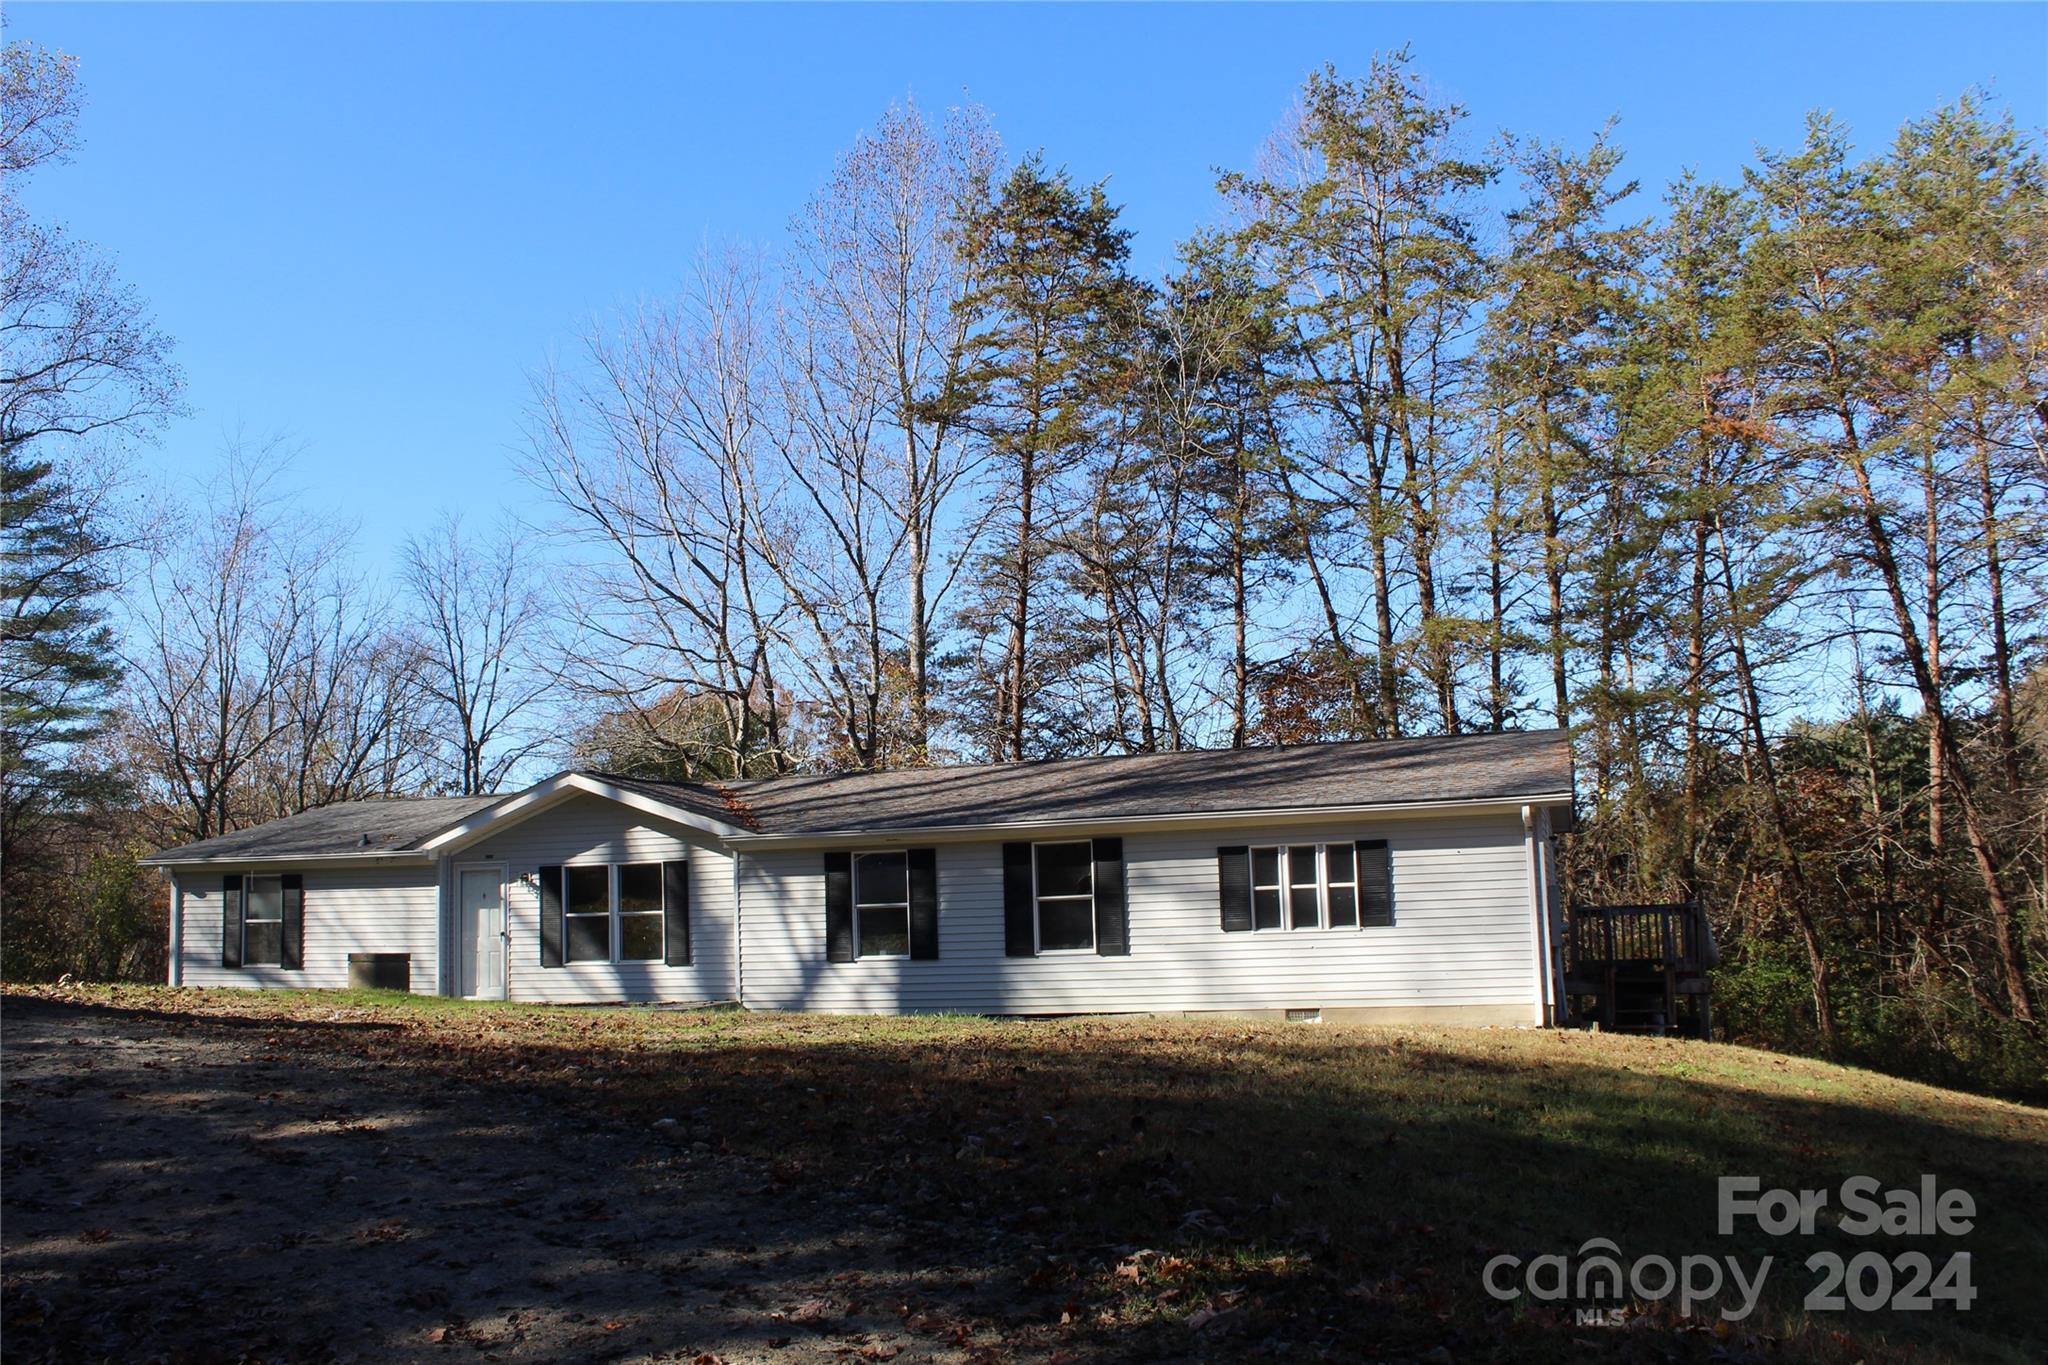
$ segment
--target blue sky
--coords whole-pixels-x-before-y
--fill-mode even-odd
[[[30,205],[107,248],[177,342],[192,411],[150,456],[176,474],[210,468],[225,433],[288,434],[302,447],[296,480],[312,498],[361,523],[370,568],[445,506],[489,517],[530,497],[509,473],[529,371],[568,347],[585,317],[672,288],[706,237],[772,241],[854,134],[906,93],[935,108],[968,97],[988,107],[1012,154],[1039,149],[1124,203],[1141,269],[1157,271],[1186,232],[1216,217],[1213,167],[1245,167],[1308,71],[1326,61],[1355,73],[1374,52],[1407,44],[1439,90],[1469,107],[1475,140],[1501,128],[1577,144],[1613,115],[1631,173],[1654,188],[1686,168],[1733,176],[1756,146],[1796,141],[1806,109],[1831,109],[1868,145],[1972,85],[1989,88],[2030,128],[2048,125],[2048,6],[1495,5],[1022,7],[61,5],[12,3],[7,33],[77,55],[88,100],[76,161],[40,174]]]

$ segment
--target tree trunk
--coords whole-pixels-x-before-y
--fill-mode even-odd
[[[1832,973],[1814,912],[1812,900],[1762,720],[1761,699],[1749,658],[1745,629],[1725,533],[1716,514],[1715,525],[1732,652],[1745,728],[1766,797],[1773,835],[1787,873],[1789,906],[1808,956],[1817,1027],[1824,1047],[1832,1053],[1839,1045],[1839,1029],[1832,998]]]
[[[1985,892],[2004,985],[2013,1017],[2031,1021],[2035,1016],[2021,939],[1998,871],[1998,858],[1977,809],[1973,784],[1965,766],[1905,590],[1901,572],[1866,465],[1852,413],[1838,408],[1848,460],[1860,502],[1859,510],[1870,551],[1891,606],[1900,640],[1942,758],[1944,773],[1964,822],[1965,832]]]
[[[1010,634],[1005,661],[1007,696],[1006,702],[1007,750],[998,756],[1020,761],[1024,758],[1025,718],[1024,691],[1027,677],[1026,654],[1028,635],[1030,591],[1033,562],[1035,467],[1033,455],[1027,450],[1020,461],[1018,536],[1014,567],[1016,578],[1011,606]]]
[[[1249,689],[1247,559],[1248,486],[1249,482],[1241,453],[1234,462],[1230,530],[1231,607],[1233,638],[1232,671],[1231,748],[1244,748],[1248,739],[1248,693]]]
[[[1941,627],[1940,558],[1938,489],[1932,449],[1923,455],[1924,542],[1923,613],[1926,626],[1927,665],[1937,694],[1944,687]],[[1944,752],[1935,728],[1930,725],[1927,737],[1927,831],[1929,847],[1929,918],[1938,934],[1948,920],[1944,826],[1945,780]]]
[[[1401,734],[1398,707],[1398,672],[1395,649],[1391,578],[1386,534],[1383,488],[1386,459],[1384,453],[1368,456],[1374,467],[1368,495],[1368,541],[1371,570],[1377,658],[1377,712],[1372,729],[1375,738]],[[1384,439],[1392,441],[1391,430]]]
[[[931,525],[925,506],[930,495],[925,486],[922,460],[914,433],[908,429],[911,418],[905,417],[906,500],[909,505],[907,660],[911,689],[911,762],[921,766],[929,760],[930,701],[927,581],[929,566]]]

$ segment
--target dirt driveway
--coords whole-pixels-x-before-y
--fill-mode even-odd
[[[647,1127],[554,1115],[501,1089],[472,1090],[350,1055],[347,1026],[296,1030],[289,1022],[167,1016],[9,997],[0,1020],[4,1065],[4,1311],[7,1360],[329,1361],[426,1359],[763,1361],[800,1359],[1011,1360],[1047,1354],[990,1324],[985,1308],[1006,1296],[997,1271],[1018,1249],[992,1245],[983,1265],[930,1265],[914,1234],[883,1207],[774,1185],[754,1164],[691,1140],[688,1114]]]

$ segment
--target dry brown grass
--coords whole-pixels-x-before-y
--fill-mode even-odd
[[[1011,1021],[959,1017],[863,1018],[478,1005],[333,993],[235,993],[114,987],[59,992],[68,1001],[186,1023],[273,1029],[277,1047],[338,1049],[469,1086],[514,1087],[553,1109],[629,1126],[667,1120],[718,1155],[757,1166],[778,1189],[858,1192],[902,1212],[940,1260],[954,1248],[999,1246],[1014,1273],[1004,1320],[1080,1358],[1190,1355],[1415,1359],[2040,1359],[2048,1345],[2038,1288],[2048,1270],[2048,1113],[1817,1062],[1718,1045],[1550,1032],[1410,1030],[1110,1019]],[[1815,1279],[1800,1263],[1815,1248],[1908,1250],[1823,1230],[1813,1239],[1715,1235],[1716,1177],[1756,1174],[1766,1186],[1834,1188],[1854,1173],[1909,1186],[1925,1171],[1974,1193],[1981,1214],[1972,1235],[1920,1249],[1972,1251],[1979,1298],[1969,1313],[1804,1314],[1799,1300]],[[1568,1315],[1501,1305],[1481,1292],[1480,1269],[1493,1254],[1569,1253],[1594,1236],[1618,1242],[1624,1254],[1775,1256],[1764,1312],[1733,1326],[1652,1310],[1624,1329],[1574,1328]]]

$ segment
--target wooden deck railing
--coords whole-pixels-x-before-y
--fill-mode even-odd
[[[1575,972],[1591,972],[1613,967],[1670,967],[1681,972],[1700,972],[1711,964],[1710,940],[1699,905],[1690,902],[1667,904],[1574,906],[1570,915],[1571,966]]]
[[[1666,1032],[1678,1022],[1680,995],[1697,998],[1694,1025],[1699,1037],[1711,1036],[1706,970],[1718,961],[1718,953],[1702,910],[1696,903],[1575,906],[1569,912],[1567,988],[1573,995],[1597,996],[1600,1025],[1610,1031],[1618,1026]]]

